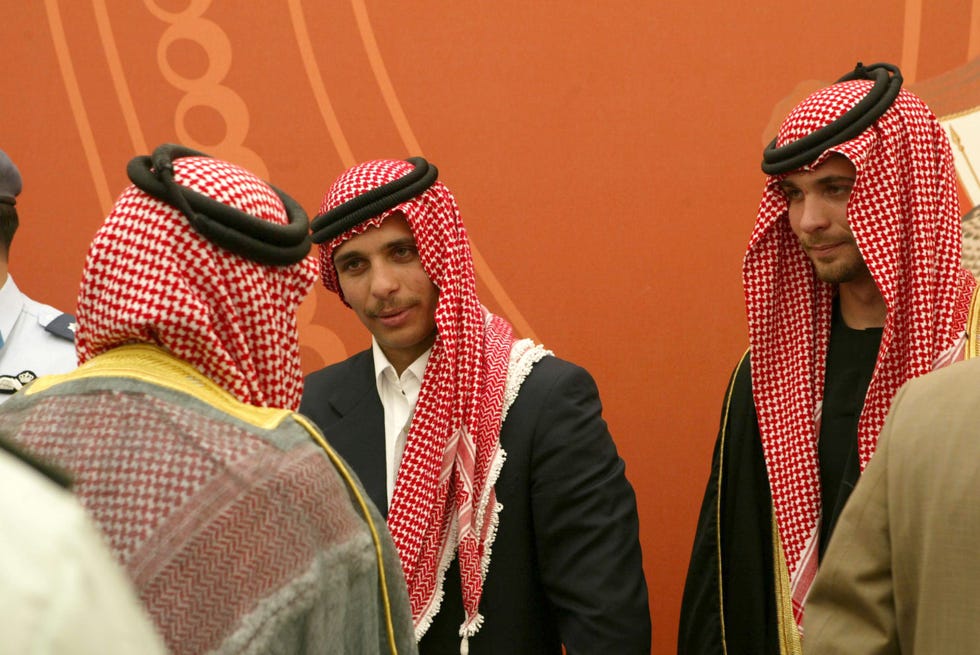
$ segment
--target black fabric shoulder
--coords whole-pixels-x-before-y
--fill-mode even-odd
[[[307,375],[305,379],[306,383],[320,384],[327,383],[339,377],[346,376],[351,369],[356,367],[364,357],[371,358],[373,357],[371,348],[359,352],[343,360],[330,364]]]

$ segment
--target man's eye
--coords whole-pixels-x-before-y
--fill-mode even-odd
[[[341,265],[340,270],[343,272],[356,272],[363,268],[363,261],[356,259],[350,259],[344,261]]]
[[[791,202],[801,199],[803,195],[801,191],[798,189],[790,187],[783,187],[782,191],[787,200]]]
[[[849,196],[851,191],[852,187],[847,185],[830,185],[827,190],[828,194],[833,197],[844,197]]]
[[[402,246],[394,249],[393,254],[396,258],[401,259],[406,259],[414,257],[415,253],[415,249],[411,247],[407,246]]]

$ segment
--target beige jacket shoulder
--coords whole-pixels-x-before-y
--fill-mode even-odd
[[[842,513],[808,600],[803,643],[806,655],[846,653],[881,654],[973,653],[980,643],[980,622],[975,609],[980,581],[980,359],[972,359],[926,375],[907,384],[896,396],[873,458]]]

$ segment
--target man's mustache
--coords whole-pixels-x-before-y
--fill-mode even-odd
[[[411,298],[409,299],[402,299],[397,302],[388,302],[376,304],[374,307],[368,308],[364,311],[369,318],[377,318],[394,315],[411,308],[419,304],[418,298]]]

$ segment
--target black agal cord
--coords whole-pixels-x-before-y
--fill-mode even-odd
[[[307,256],[311,248],[308,216],[296,201],[280,190],[269,185],[283,202],[289,222],[285,225],[269,222],[217,201],[174,181],[173,161],[183,157],[208,155],[176,144],[165,144],[156,148],[151,156],[142,156],[132,159],[127,166],[128,177],[138,188],[180,210],[197,232],[220,247],[258,263],[281,266],[297,263]]]
[[[323,243],[332,239],[360,223],[381,214],[385,211],[421,194],[435,182],[438,176],[438,169],[421,157],[415,157],[405,160],[414,165],[413,170],[398,179],[369,191],[326,212],[315,217],[312,222],[312,242]]]
[[[764,150],[762,169],[768,176],[789,172],[811,163],[827,149],[856,137],[887,111],[900,91],[903,79],[898,67],[885,63],[878,63],[866,67],[859,62],[855,70],[840,78],[837,82],[856,80],[874,80],[874,85],[865,97],[838,119],[818,130],[797,140],[777,148],[775,138]]]

